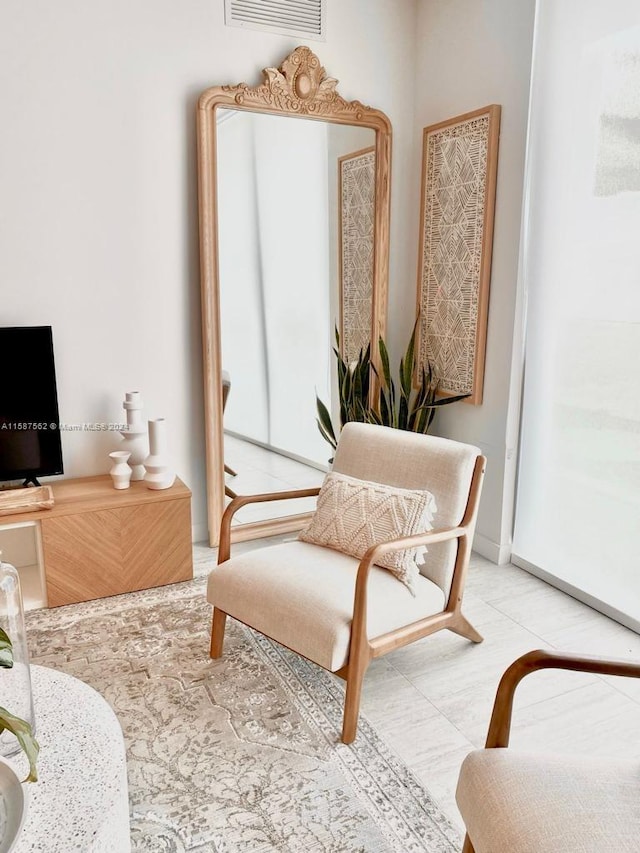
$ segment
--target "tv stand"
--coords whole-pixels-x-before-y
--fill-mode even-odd
[[[35,476],[30,476],[23,481],[22,487],[25,488],[32,486],[41,487],[41,484]]]
[[[22,588],[26,608],[53,607],[189,580],[193,577],[192,559],[190,491],[178,478],[170,489],[150,490],[143,481],[132,482],[129,489],[115,490],[109,475],[92,477],[60,480],[49,484],[54,494],[54,507],[0,517],[0,550],[4,549],[4,560],[12,562],[12,543],[21,528],[31,528],[35,565],[25,566]]]

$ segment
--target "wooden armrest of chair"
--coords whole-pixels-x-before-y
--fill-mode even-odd
[[[218,555],[218,563],[226,561],[230,554],[230,535],[231,523],[233,516],[239,509],[248,504],[318,496],[321,487],[312,488],[255,494],[253,495],[239,495],[232,499],[226,508],[221,521]]]
[[[469,531],[465,527],[459,526],[452,528],[448,528],[416,534],[386,541],[375,545],[368,549],[361,561],[361,567],[366,561],[370,565],[375,563],[381,556],[394,551],[412,548],[422,545],[426,545],[461,537]]]
[[[613,675],[640,678],[640,664],[620,659],[609,659],[602,657],[588,657],[567,653],[558,653],[546,650],[535,650],[525,654],[513,662],[502,676],[497,691],[488,732],[485,748],[493,748],[508,747],[509,741],[515,689],[523,678],[533,672],[543,669],[560,669],[606,675]]]
[[[357,573],[354,597],[352,632],[364,642],[366,638],[367,584],[371,567],[384,555],[391,552],[459,538],[468,533],[468,529],[461,526],[457,527],[431,531],[390,540],[377,544],[369,548],[360,561]]]
[[[459,526],[454,528],[450,528],[427,532],[385,541],[369,548],[360,561],[357,576],[354,603],[354,617],[358,606],[358,599],[366,596],[366,584],[371,567],[383,556],[391,552],[450,540],[465,535],[468,531],[465,527]],[[366,598],[362,604],[366,605]]]

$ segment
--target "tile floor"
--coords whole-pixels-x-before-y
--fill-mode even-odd
[[[453,822],[462,827],[454,796],[460,763],[468,752],[483,745],[497,684],[505,668],[518,656],[535,648],[554,648],[587,654],[640,659],[640,636],[513,565],[498,567],[474,553],[471,563],[464,607],[467,617],[486,639],[477,646],[449,632],[441,632],[374,661],[365,678],[363,710],[385,740],[415,772]],[[514,747],[618,756],[640,755],[640,680],[550,671],[530,675],[517,690],[511,743]],[[195,573],[206,573],[213,563],[215,554],[205,545],[194,546]],[[237,549],[261,547],[268,542],[257,540],[233,546]],[[275,461],[278,472],[266,472],[276,480],[284,480],[284,466]],[[252,480],[263,490],[258,474]],[[296,476],[316,476],[300,470]]]

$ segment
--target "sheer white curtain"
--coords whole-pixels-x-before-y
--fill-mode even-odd
[[[631,626],[640,629],[640,4],[637,0],[538,0],[529,136],[524,275],[527,302],[525,372],[513,561],[552,578]]]

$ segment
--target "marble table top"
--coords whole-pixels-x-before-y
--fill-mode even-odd
[[[71,853],[75,851],[99,853],[127,853],[131,850],[125,747],[121,727],[115,714],[104,698],[90,686],[69,675],[46,667],[31,665],[31,674],[34,700],[36,735],[40,748],[38,763],[39,782],[23,785],[27,794],[27,818],[13,853]],[[21,753],[8,759],[21,779],[29,773],[26,757]]]

